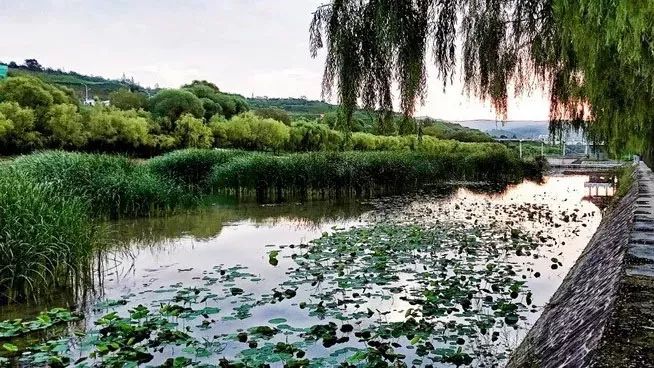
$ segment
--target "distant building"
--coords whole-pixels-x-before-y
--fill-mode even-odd
[[[84,105],[92,106],[101,105],[106,106],[110,106],[110,102],[109,100],[99,101],[101,100],[91,99],[86,99],[83,101]]]
[[[0,64],[0,79],[2,79],[7,78],[8,74],[8,66],[3,64]]]

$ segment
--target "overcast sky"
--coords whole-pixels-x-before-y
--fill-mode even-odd
[[[194,79],[207,79],[217,84],[222,90],[252,96],[321,98],[320,86],[324,57],[310,59],[308,43],[308,29],[312,11],[325,0],[87,0],[32,0],[26,1],[0,0],[0,60],[20,62],[27,58],[36,58],[44,66],[115,78],[125,75],[146,86],[177,87]],[[459,82],[443,93],[442,83],[431,76],[427,103],[418,110],[418,114],[454,120],[496,118],[489,106],[463,96]],[[541,93],[531,96],[512,101],[509,108],[509,118],[516,120],[547,120],[548,106]]]

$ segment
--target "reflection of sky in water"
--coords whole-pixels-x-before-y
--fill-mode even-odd
[[[273,249],[272,245],[305,244],[336,228],[347,228],[385,220],[420,219],[425,222],[482,223],[503,228],[517,228],[547,238],[547,246],[539,251],[540,257],[528,259],[507,255],[505,261],[521,263],[523,269],[530,268],[527,285],[534,293],[534,302],[539,311],[555,291],[599,224],[601,217],[596,205],[584,200],[586,176],[549,177],[544,184],[528,182],[512,186],[502,193],[488,194],[468,189],[459,189],[447,196],[424,194],[375,200],[367,206],[352,205],[338,206],[317,202],[307,205],[253,206],[221,207],[195,214],[185,214],[162,219],[142,219],[117,223],[113,229],[120,244],[120,251],[111,252],[104,265],[106,271],[102,287],[105,298],[114,299],[129,295],[130,306],[140,304],[157,304],[170,298],[171,293],[159,293],[178,283],[187,287],[205,285],[203,278],[215,274],[217,269],[243,265],[258,281],[236,280],[233,285],[245,290],[255,301],[288,279],[288,269],[297,265],[287,256],[294,252],[289,248],[282,249],[277,267],[268,264],[268,252]],[[321,321],[298,311],[297,302],[292,299],[252,309],[253,316],[243,321],[224,321],[218,326],[222,333],[263,324],[273,318],[286,318],[293,327],[308,327]],[[388,312],[383,318],[388,322],[404,320],[409,304],[394,296],[387,300],[376,300],[367,307]],[[524,336],[526,330],[506,329],[496,345],[515,346]],[[231,343],[222,354],[229,356],[241,351],[242,345]],[[398,284],[412,285],[411,276],[404,274]],[[297,295],[314,293],[318,290],[302,286]],[[535,322],[540,312],[528,314],[527,326]],[[575,213],[579,221],[564,222],[563,216]],[[313,354],[330,353],[319,345],[311,349]],[[551,214],[550,218],[529,217],[530,212]],[[563,265],[553,271],[551,258],[557,258]],[[216,331],[208,330],[199,334],[209,339]],[[218,283],[211,288],[218,293],[225,288]],[[234,305],[223,305],[224,312],[229,314]],[[475,343],[480,345],[491,343],[481,339]],[[541,278],[533,277],[533,272],[540,272]]]

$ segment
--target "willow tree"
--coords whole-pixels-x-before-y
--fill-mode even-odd
[[[311,52],[314,57],[320,48],[326,48],[327,54],[323,80],[323,93],[330,96],[335,90],[344,114],[349,121],[359,101],[366,109],[393,110],[393,92],[397,87],[399,104],[405,115],[412,115],[418,103],[424,102],[428,83],[427,62],[434,62],[438,79],[449,85],[454,77],[462,77],[466,92],[490,102],[500,117],[506,117],[510,90],[518,94],[534,88],[542,88],[550,94],[550,118],[553,131],[583,127],[594,140],[607,142],[616,153],[626,149],[644,152],[651,160],[654,137],[652,106],[654,95],[654,49],[652,45],[654,28],[654,2],[643,0],[335,0],[315,10],[310,30]]]

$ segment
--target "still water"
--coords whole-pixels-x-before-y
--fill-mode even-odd
[[[88,303],[82,309],[86,318],[77,329],[94,331],[94,321],[112,311],[123,316],[139,304],[153,311],[167,305],[185,308],[173,317],[176,325],[204,344],[202,349],[171,346],[156,353],[149,364],[161,364],[167,357],[183,355],[200,363],[216,363],[219,357],[253,366],[265,363],[276,367],[301,358],[313,366],[335,366],[344,362],[356,365],[374,363],[376,359],[413,366],[450,366],[461,363],[476,366],[502,366],[511,350],[521,341],[594,233],[601,220],[601,212],[584,188],[589,176],[551,176],[541,184],[528,182],[500,189],[464,187],[435,188],[416,194],[363,201],[292,203],[277,205],[236,204],[216,206],[202,211],[167,217],[122,221],[109,224],[112,247],[97,255],[101,276]],[[79,347],[72,354],[80,357],[87,353]]]

